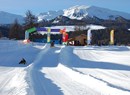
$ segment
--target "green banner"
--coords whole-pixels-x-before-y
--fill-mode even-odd
[[[30,32],[35,32],[36,30],[36,28],[34,27],[25,31],[28,31],[26,32],[32,33]]]

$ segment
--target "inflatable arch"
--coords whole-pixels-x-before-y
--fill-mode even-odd
[[[29,33],[32,33],[36,31],[39,32],[39,31],[42,32],[47,32],[47,42],[50,43],[51,39],[50,38],[51,32],[57,32],[58,34],[58,32],[62,34],[62,39],[63,43],[66,42],[67,42],[68,38],[68,33],[67,35],[65,27],[62,31],[62,29],[55,29],[47,28],[41,27],[43,28],[37,28],[33,27],[33,28],[26,30],[25,35],[25,40],[28,40],[29,38]]]

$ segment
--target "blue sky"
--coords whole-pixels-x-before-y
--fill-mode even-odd
[[[46,12],[50,10],[59,10],[68,8],[72,6],[79,5],[96,6],[100,7],[107,8],[114,10],[121,11],[125,12],[130,13],[130,0],[0,0],[0,11],[4,11],[16,14],[25,15],[25,14],[27,10],[31,10],[33,14],[37,15],[38,14],[42,12]]]

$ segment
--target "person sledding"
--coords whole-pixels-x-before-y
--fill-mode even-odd
[[[20,64],[24,64],[25,66],[26,62],[26,61],[23,57],[22,60],[18,63]]]

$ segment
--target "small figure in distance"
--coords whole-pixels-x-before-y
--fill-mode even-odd
[[[24,64],[25,66],[26,62],[26,61],[23,57],[22,60],[18,63],[20,64]]]
[[[54,47],[54,41],[52,41],[50,47]]]

